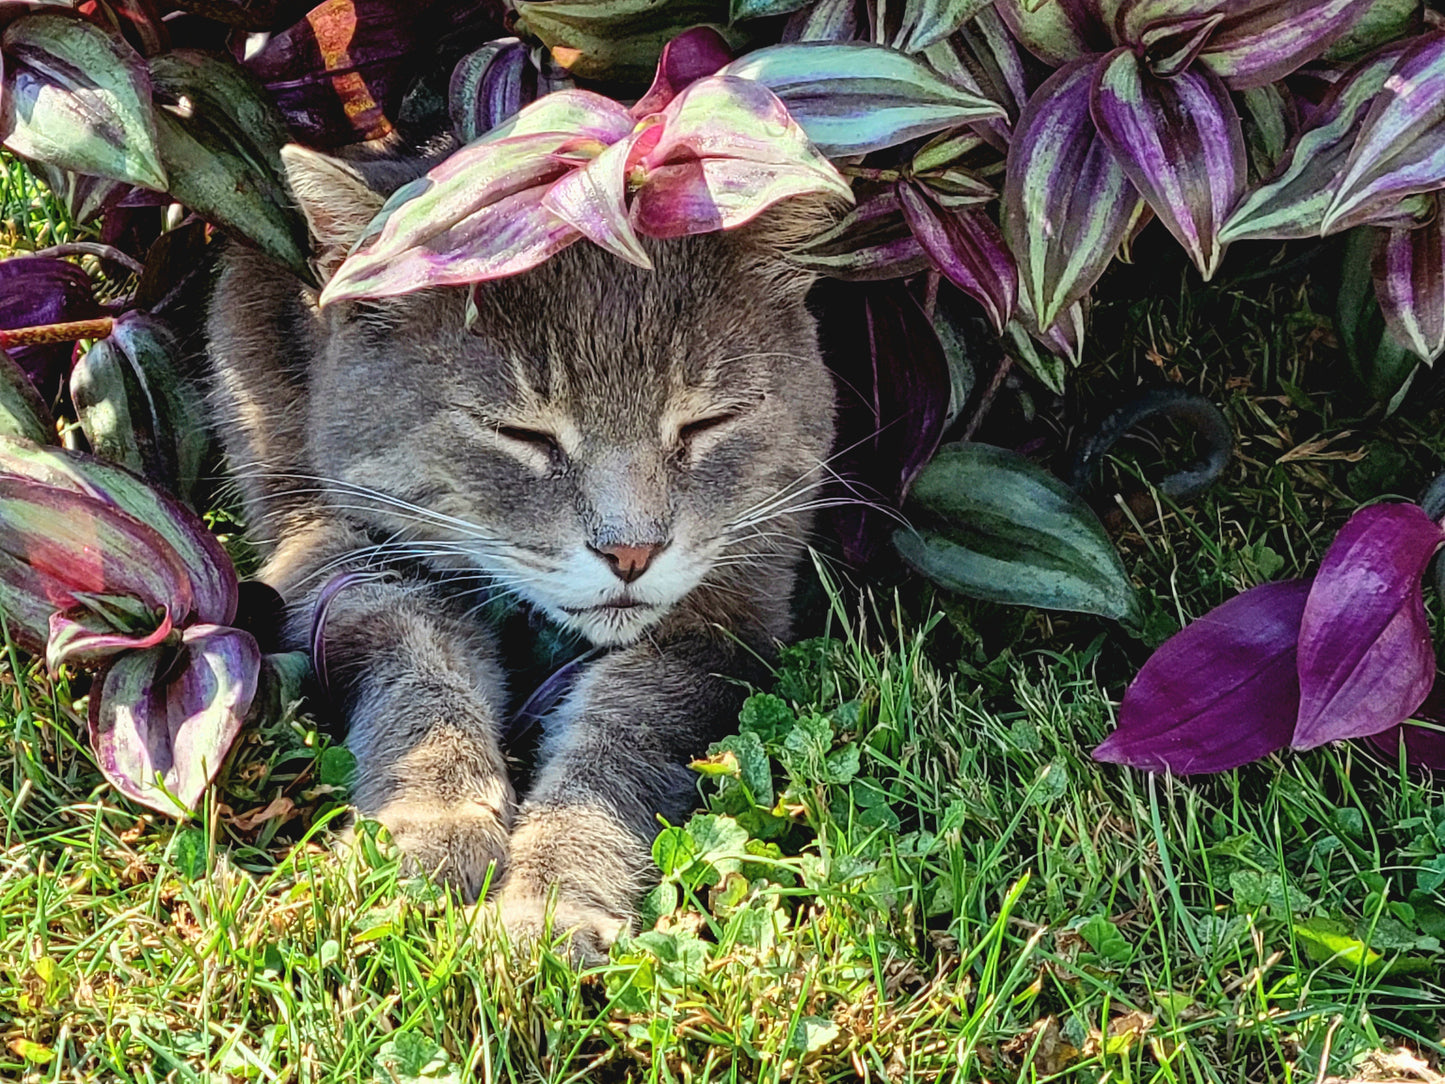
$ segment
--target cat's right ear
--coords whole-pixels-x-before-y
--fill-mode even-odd
[[[314,246],[316,268],[323,284],[331,277],[384,202],[384,197],[373,190],[351,164],[296,144],[281,147],[280,155],[292,195],[306,218]]]

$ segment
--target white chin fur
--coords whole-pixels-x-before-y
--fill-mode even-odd
[[[575,614],[547,606],[549,616],[563,626],[579,633],[594,645],[606,647],[624,646],[639,640],[646,629],[657,623],[666,614],[666,609],[661,607],[608,611],[591,611]]]

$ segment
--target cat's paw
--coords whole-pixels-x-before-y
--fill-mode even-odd
[[[416,802],[397,802],[382,808],[373,817],[386,827],[403,856],[403,869],[408,873],[421,873],[452,887],[468,902],[476,901],[484,886],[499,884],[506,866],[510,825],[509,809],[499,810],[480,803],[469,803],[439,807]]]
[[[504,886],[496,914],[515,946],[543,940],[558,940],[574,964],[588,966],[605,962],[613,944],[619,937],[631,934],[631,919],[591,902],[574,899],[563,893],[553,895],[530,884],[521,883]]]

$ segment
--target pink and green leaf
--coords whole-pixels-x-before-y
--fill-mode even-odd
[[[637,133],[609,146],[584,166],[564,175],[547,190],[540,203],[544,209],[573,227],[602,248],[627,261],[650,270],[653,265],[638,236],[627,203],[630,163],[640,137],[652,132],[661,133],[658,125],[650,129]]]
[[[27,649],[40,653],[51,635],[49,613],[41,627],[15,625],[16,612],[34,616],[45,603],[51,611],[68,611],[80,605],[80,595],[125,595],[139,600],[149,611],[188,616],[194,608],[190,577],[177,555],[155,530],[111,505],[87,495],[13,475],[0,475],[0,551],[7,559],[0,573],[5,582],[0,594],[12,619],[12,632]],[[9,599],[16,594],[28,597],[12,606]]]
[[[812,194],[840,202],[852,202],[851,188],[831,163],[812,147],[805,132],[775,95],[757,82],[719,74],[693,83],[664,109],[658,137],[638,145],[642,153],[635,160],[643,176],[633,198],[632,213],[637,229],[656,237],[670,237],[740,226],[782,199]]]
[[[1003,229],[1018,266],[1022,293],[1045,327],[1053,323],[1074,302],[1088,293],[1115,255],[1141,201],[1110,149],[1098,134],[1088,106],[1095,60],[1073,61],[1044,82],[1022,111],[1009,151],[1003,197]]]
[[[1217,270],[1225,247],[1218,239],[1219,228],[1242,193],[1247,169],[1242,124],[1226,89],[1215,74],[1195,67],[1165,81],[1152,75],[1132,52],[1121,48],[1099,62],[1090,108],[1099,132],[1131,182],[1188,253],[1206,280]]]
[[[1415,504],[1387,503],[1361,509],[1345,524],[1326,553],[1306,603],[1299,633],[1298,668],[1301,706],[1291,745],[1304,750],[1332,741],[1375,734],[1403,722],[1421,705],[1435,680],[1435,658],[1425,614],[1421,578],[1432,556],[1445,540],[1445,532]]]
[[[1298,580],[1264,584],[1238,595],[1194,621],[1159,647],[1131,683],[1120,706],[1118,728],[1092,752],[1094,759],[1140,769],[1181,774],[1220,772],[1255,760],[1289,746],[1299,709],[1300,696],[1296,654],[1301,622],[1311,583]]]
[[[255,698],[262,656],[254,638],[244,631],[208,625],[187,627],[179,647],[160,646],[124,654],[113,661],[91,690],[89,734],[103,774],[122,795],[171,816],[183,816],[194,810],[221,766]]]
[[[159,562],[157,568],[166,570],[172,557],[182,565],[189,585],[196,620],[227,625],[236,614],[238,588],[234,565],[218,541],[196,515],[123,468],[96,457],[57,447],[40,446],[0,435],[0,479],[13,478],[59,489],[98,502],[141,524],[159,536],[169,557]],[[178,618],[184,618],[188,611],[174,608]]]
[[[558,152],[579,139],[575,131],[544,131],[493,139],[509,127],[506,123],[485,138],[462,149],[430,172],[404,199],[384,205],[358,245],[336,271],[319,296],[322,305],[345,300],[394,296],[433,286],[458,285],[519,272],[535,266],[582,236],[579,230],[547,209],[542,202],[550,186],[575,167],[557,158]],[[546,97],[514,118],[527,126],[527,112],[568,92]]]

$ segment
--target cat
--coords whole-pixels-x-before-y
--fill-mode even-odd
[[[734,231],[645,243],[656,269],[638,269],[582,241],[526,274],[477,286],[475,319],[468,331],[466,288],[435,288],[397,298],[316,308],[316,292],[254,251],[231,247],[218,276],[207,326],[215,422],[265,558],[261,576],[286,599],[288,646],[308,647],[314,608],[338,572],[386,569],[331,594],[324,629],[329,686],[348,722],[356,810],[384,824],[412,868],[439,877],[473,899],[485,886],[513,937],[539,937],[549,914],[580,960],[597,960],[632,924],[661,816],[676,824],[697,804],[689,761],[734,726],[746,683],[764,679],[777,642],[788,636],[790,598],[834,431],[834,391],[804,299],[813,278],[786,261],[786,245],[811,233],[828,209],[801,200]],[[546,722],[529,788],[519,799],[510,780],[502,724],[513,705],[494,630],[475,616],[479,576],[600,649]],[[290,187],[310,226],[319,276],[330,276],[390,191],[418,172],[403,162],[342,160],[290,146],[283,155]]]

